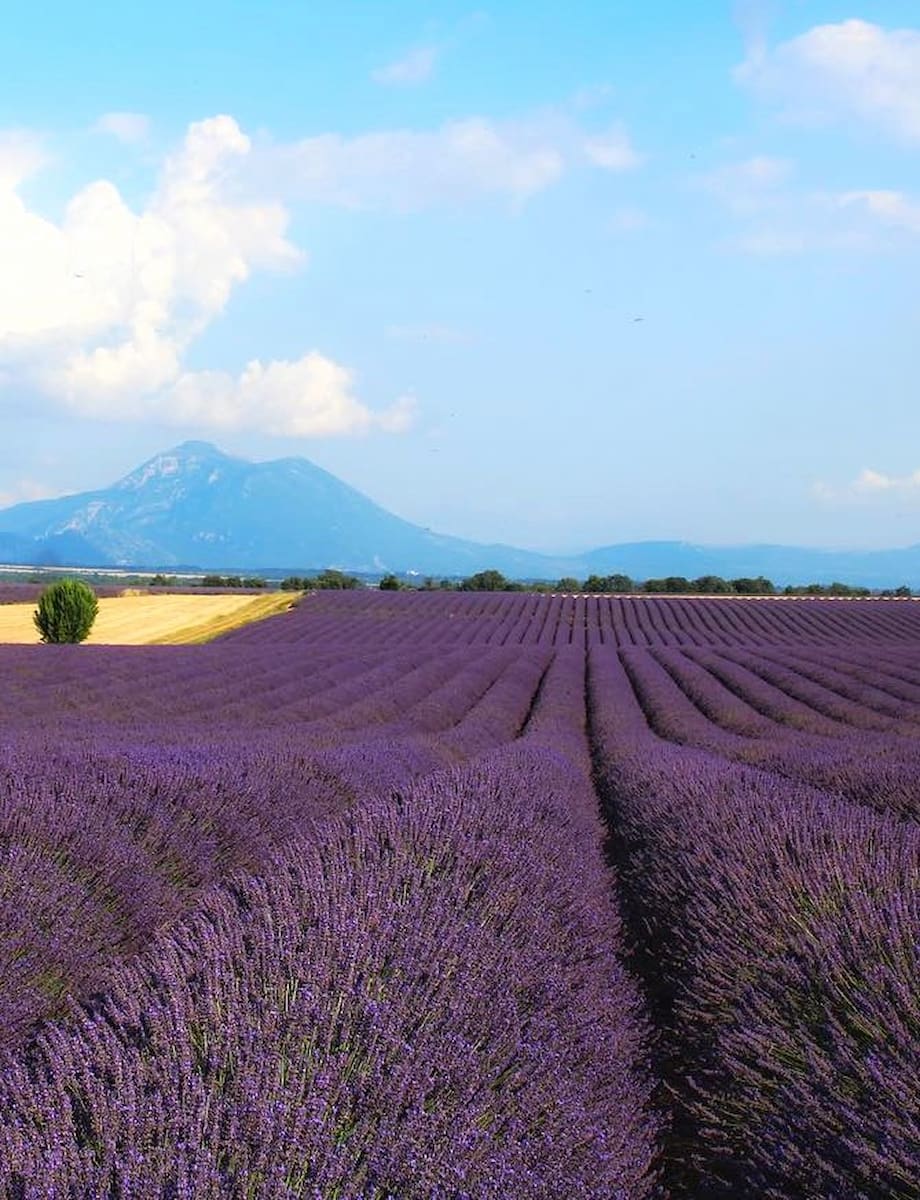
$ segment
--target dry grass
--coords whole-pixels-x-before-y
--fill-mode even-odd
[[[285,611],[295,603],[299,593],[272,593],[257,596],[232,594],[206,595],[164,595],[130,594],[100,600],[98,615],[86,644],[128,645],[157,644],[189,644],[207,641],[239,626]],[[33,622],[35,605],[31,604],[0,605],[0,643],[35,644],[40,641]]]

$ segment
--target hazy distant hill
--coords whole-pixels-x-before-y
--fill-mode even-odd
[[[608,546],[575,556],[548,556],[501,545],[485,545],[433,533],[392,514],[303,457],[256,463],[226,455],[207,442],[189,441],[154,457],[110,487],[69,497],[25,503],[0,511],[0,562],[85,566],[171,567],[181,564],[208,569],[266,570],[272,568],[300,571],[328,567],[367,572],[414,571],[424,575],[464,575],[492,567],[513,578],[547,579],[621,572],[638,579],[678,574],[692,578],[708,573],[731,577],[765,575],[778,583],[842,581],[869,586],[920,585],[920,547],[876,552],[833,552],[781,546],[706,547],[680,542],[644,542]]]
[[[730,578],[764,576],[778,584],[840,581],[861,586],[883,588],[906,583],[914,587],[920,586],[920,546],[880,551],[835,551],[777,545],[705,546],[682,542],[641,542],[608,546],[594,550],[582,556],[588,573],[604,574],[618,570],[636,579],[657,578],[669,575],[685,576],[690,579],[709,574]]]

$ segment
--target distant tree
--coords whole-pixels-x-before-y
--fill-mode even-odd
[[[731,590],[738,594],[761,595],[773,595],[776,591],[774,584],[768,579],[762,576],[754,578],[743,577],[730,580]]]
[[[846,584],[841,582],[836,581],[827,586],[826,593],[829,595],[839,597],[864,597],[871,594],[870,589]]]
[[[238,575],[230,575],[224,576],[217,574],[210,574],[203,577],[200,586],[229,589],[234,588],[264,588],[268,586],[266,580],[261,577],[242,577]]]
[[[399,580],[396,575],[391,573],[383,576],[378,584],[379,590],[393,591],[397,591],[401,589],[401,585]]]
[[[43,642],[57,644],[83,642],[88,635],[98,613],[98,602],[95,592],[82,581],[74,579],[62,579],[48,586],[41,594],[33,620]]]
[[[500,571],[489,569],[475,574],[464,580],[460,585],[460,591],[493,591],[516,590]]]
[[[619,593],[628,593],[634,591],[636,587],[634,580],[629,576],[623,573],[613,573],[607,577],[608,591]]]
[[[168,576],[162,573],[156,573],[150,581],[150,586],[155,587],[175,586],[176,580],[174,576]]]
[[[306,590],[308,586],[308,581],[298,576],[290,576],[283,579],[280,584],[280,589],[284,591],[297,591]]]
[[[681,594],[688,593],[692,590],[690,581],[684,577],[676,576],[670,576],[662,579],[656,579],[646,580],[643,586],[643,591],[650,593],[664,593]]]
[[[565,592],[569,593],[581,591],[581,586],[579,581],[573,577],[562,577],[558,582],[555,589],[560,592]]]
[[[326,569],[318,574],[315,578],[306,580],[308,587],[323,590],[348,590],[362,587],[361,581],[354,576],[348,575],[337,569]]]
[[[910,587],[906,585],[901,585],[894,590],[895,597],[904,598],[910,598],[912,595],[912,591]]]
[[[443,578],[438,582],[438,589],[443,591],[452,590],[456,590],[457,586],[455,582],[449,579]]]
[[[724,594],[730,594],[734,590],[732,584],[720,576],[706,575],[695,579],[692,583],[692,590],[697,593],[709,595]]]

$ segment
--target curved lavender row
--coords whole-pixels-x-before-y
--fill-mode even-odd
[[[779,727],[778,734],[790,731],[805,732],[830,737],[839,737],[845,732],[843,726],[776,688],[739,662],[726,656],[721,648],[717,650],[695,648],[688,652],[694,661],[700,665],[730,692]]]
[[[545,652],[524,652],[515,658],[495,651],[476,657],[440,691],[426,692],[432,674],[422,671],[422,699],[401,718],[373,731],[369,719],[350,736],[337,730],[330,749],[321,750],[296,727],[283,737],[241,748],[151,753],[110,743],[63,754],[44,751],[43,776],[30,780],[37,742],[0,758],[0,861],[5,868],[0,904],[0,969],[6,984],[0,1010],[0,1046],[17,1043],[38,1018],[54,1014],[66,993],[82,994],[97,983],[112,964],[129,956],[230,870],[261,869],[273,847],[346,805],[401,788],[411,780],[511,741],[520,729],[549,658]],[[404,703],[416,685],[410,676],[396,690]]]
[[[800,661],[816,663],[823,666],[831,666],[834,670],[848,679],[852,679],[876,688],[883,701],[906,701],[913,709],[920,705],[920,684],[904,677],[904,658],[900,662],[900,674],[893,668],[890,660],[886,660],[876,653],[869,658],[864,654],[834,648],[819,655],[809,648],[800,648],[798,656]]]
[[[733,659],[792,698],[802,702],[822,715],[858,730],[871,731],[890,731],[893,724],[891,720],[868,709],[799,674],[794,668],[761,652],[752,652],[733,648],[729,653]]]
[[[676,652],[632,649],[619,652],[635,694],[653,731],[666,741],[711,752],[727,759],[767,770],[785,778],[807,782],[859,804],[915,820],[920,817],[920,748],[915,742],[892,734],[841,727],[834,737],[777,729],[772,735],[748,736],[730,732],[751,719],[727,688],[721,695],[698,673],[687,671],[677,660]],[[717,680],[742,690],[747,685],[720,660],[694,655],[694,662],[710,664]]]
[[[920,830],[795,784],[691,750],[665,745],[650,736],[618,657],[604,650],[591,652],[592,729],[601,775],[620,849],[622,880],[644,939],[642,960],[659,1020],[670,1032],[667,1071],[675,1092],[678,1136],[671,1142],[669,1182],[674,1196],[846,1197],[850,1200],[910,1200],[920,1169],[920,1121],[914,1104],[920,1002],[915,985],[918,968]]]
[[[691,699],[658,659],[649,650],[636,647],[619,651],[619,659],[650,729],[665,741],[704,747],[718,751],[725,747],[726,752],[743,749],[751,740],[723,726],[730,724],[727,719],[722,726],[715,724]]]
[[[172,723],[187,717],[201,723],[201,713],[213,707],[223,712],[236,703],[250,723],[282,718],[288,722],[295,709],[298,719],[317,717],[341,707],[349,697],[357,699],[437,657],[431,647],[400,654],[354,654],[342,649],[307,655],[280,646],[272,651],[249,650],[244,654],[215,645],[195,647],[2,647],[5,683],[1,705],[5,724],[35,721],[52,710],[56,719],[70,714],[80,721],[122,722],[126,709],[137,718],[161,719],[165,707]]]
[[[666,671],[684,694],[708,720],[726,732],[749,738],[755,738],[775,735],[776,727],[774,723],[729,690],[694,658],[688,657],[680,651],[671,649],[656,649],[648,652]]]
[[[634,985],[618,961],[619,922],[594,834],[593,795],[580,774],[551,752],[519,749],[500,753],[478,767],[436,776],[399,801],[379,802],[325,828],[323,839],[290,844],[265,881],[243,877],[209,895],[200,912],[166,937],[70,1023],[47,1026],[25,1059],[6,1062],[0,1076],[0,1192],[28,1199],[112,1195],[342,1197],[411,1200],[596,1200],[599,1196],[630,1200],[648,1195],[657,1121],[648,1107],[645,1030]]]
[[[878,727],[908,738],[916,738],[920,732],[920,714],[917,705],[904,697],[896,698],[871,684],[848,675],[836,669],[829,658],[817,661],[800,655],[778,654],[774,647],[760,652],[762,659],[794,673],[809,685],[814,684],[833,700],[839,699],[852,708],[854,714],[862,711],[864,717],[878,722]]]

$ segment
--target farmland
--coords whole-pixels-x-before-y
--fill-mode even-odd
[[[136,645],[156,643],[178,644],[205,640],[243,624],[280,612],[291,606],[292,597],[273,594],[254,597],[250,594],[149,594],[128,592],[116,595],[103,595],[99,602],[98,614],[87,642],[94,645]],[[34,603],[0,603],[0,644],[35,644],[40,640],[33,621]],[[8,589],[15,595],[18,589]]]
[[[312,1200],[630,1200],[659,1196],[916,1200],[920,1138],[917,1107],[920,844],[920,603],[362,592],[308,595],[296,608],[198,645],[0,646],[0,1195],[12,1197],[308,1197]]]

